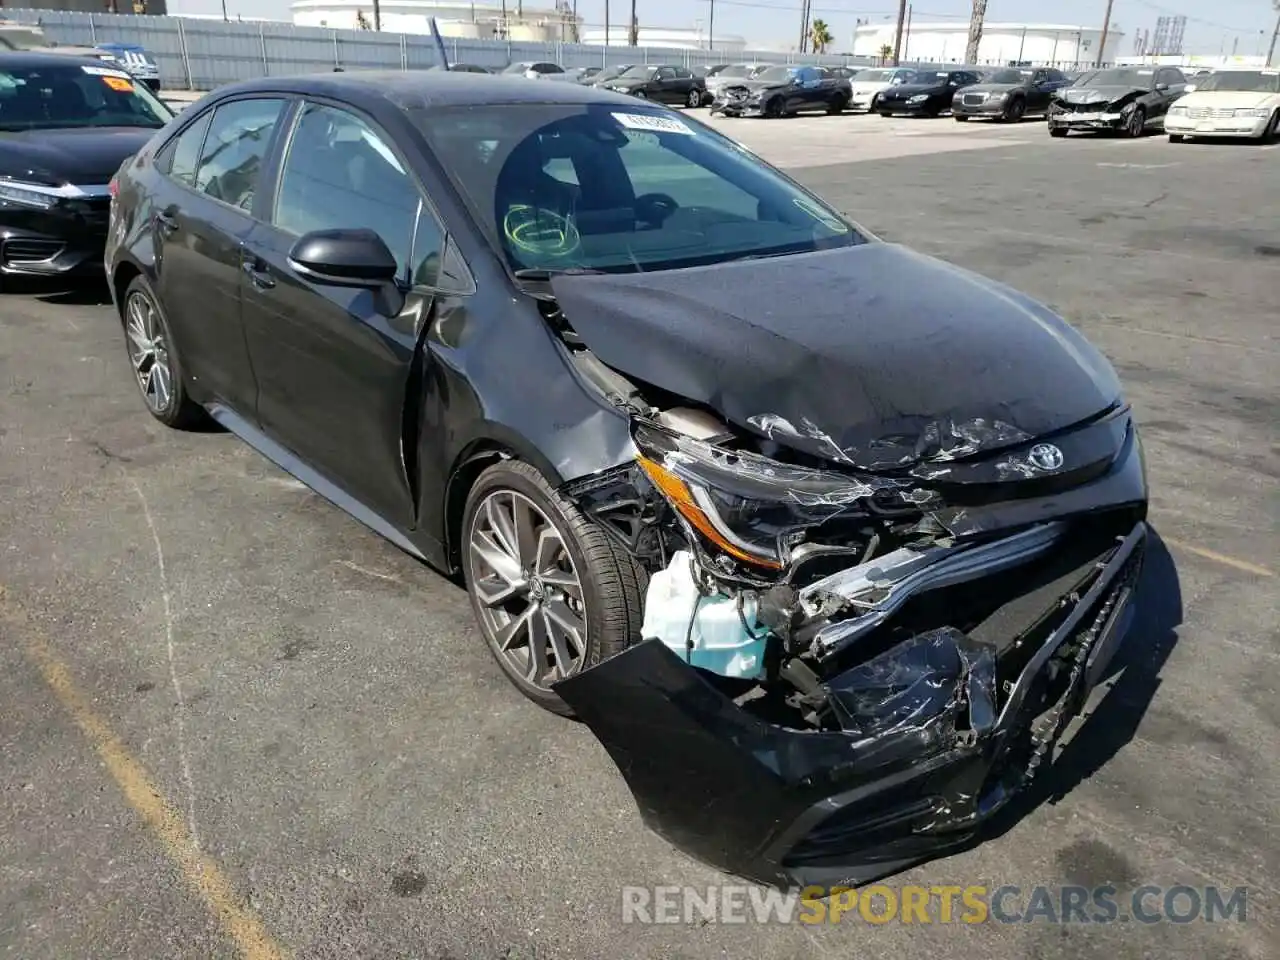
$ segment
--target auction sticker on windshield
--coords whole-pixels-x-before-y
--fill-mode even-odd
[[[644,114],[635,114],[615,112],[611,114],[621,125],[630,129],[648,131],[660,133],[672,133],[688,135],[695,135],[695,131],[678,119]]]
[[[126,78],[110,75],[102,77],[103,82],[111,89],[118,92],[131,92],[133,88],[132,81]]]
[[[111,77],[129,80],[131,76],[126,72],[113,69],[86,65],[82,65],[83,72],[90,75],[104,77]]]

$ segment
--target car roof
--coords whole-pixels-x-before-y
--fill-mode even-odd
[[[636,105],[635,98],[580,84],[532,83],[523,77],[483,75],[449,71],[406,70],[402,71],[355,71],[266,78],[244,81],[222,87],[213,95],[218,98],[256,92],[324,96],[346,100],[356,106],[388,101],[402,109],[433,110],[447,107],[519,104],[559,104],[574,105],[595,103]]]
[[[13,67],[28,68],[46,66],[64,66],[77,63],[102,67],[104,63],[92,55],[36,51],[12,51],[0,50],[0,67]]]

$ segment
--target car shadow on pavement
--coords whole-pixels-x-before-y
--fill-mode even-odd
[[[71,288],[49,291],[33,292],[41,302],[56,306],[110,306],[112,301],[109,289],[106,283],[94,283],[90,282]]]
[[[1096,702],[1053,762],[1030,786],[1003,809],[973,839],[972,847],[1001,836],[1044,803],[1055,804],[1112,760],[1123,747],[1133,739],[1162,682],[1160,674],[1178,641],[1177,629],[1184,619],[1181,592],[1175,560],[1156,531],[1150,531],[1136,602],[1138,606],[1129,634],[1099,685],[1111,684],[1111,689]]]

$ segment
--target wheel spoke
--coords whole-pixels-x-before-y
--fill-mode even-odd
[[[481,603],[490,608],[497,608],[502,606],[508,601],[523,594],[524,582],[511,582],[506,580],[500,575],[475,580],[473,586]]]
[[[165,364],[156,360],[151,369],[151,375],[156,397],[156,407],[159,411],[168,407],[170,395],[170,383],[169,370]]]
[[[495,496],[488,500],[485,507],[486,519],[500,549],[504,551],[517,568],[521,567],[513,518]]]
[[[572,675],[576,661],[570,650],[566,634],[551,617],[549,611],[544,607],[541,612],[545,627],[547,631],[555,661],[553,671],[556,676],[562,679]]]
[[[530,605],[518,615],[512,618],[495,633],[495,642],[499,650],[509,654],[520,634],[529,634],[528,627],[535,611],[534,607]]]
[[[557,570],[560,555],[564,550],[563,542],[554,527],[548,525],[542,530],[537,539],[536,546],[532,552],[534,559],[534,570],[540,574]]]
[[[532,605],[527,610],[529,668],[526,678],[537,685],[549,673],[550,669],[547,653],[549,634],[548,626],[540,606]]]
[[[494,534],[487,531],[476,531],[471,545],[472,553],[500,578],[510,584],[522,583],[523,579],[519,564],[501,545]]]
[[[543,605],[553,639],[558,635],[562,641],[566,640],[572,645],[575,656],[580,657],[586,653],[584,640],[585,624],[583,619],[562,601],[553,601]]]
[[[577,578],[573,573],[553,568],[553,569],[540,571],[539,577],[546,586],[558,589],[573,599],[579,601],[583,599],[582,588]]]
[[[522,567],[532,566],[536,563],[540,547],[540,542],[536,529],[536,523],[533,505],[521,498],[512,497],[512,511],[516,537],[517,557]]]

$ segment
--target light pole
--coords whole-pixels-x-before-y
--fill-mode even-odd
[[[1095,63],[1095,67],[1101,67],[1103,63],[1105,48],[1108,38],[1113,5],[1113,0],[1107,0],[1099,46]]]

